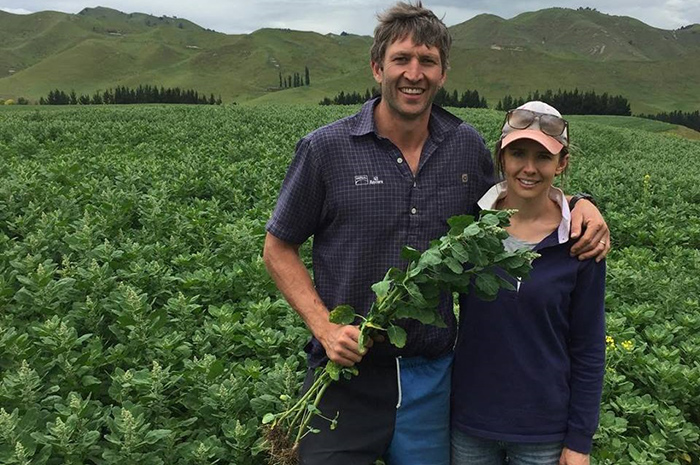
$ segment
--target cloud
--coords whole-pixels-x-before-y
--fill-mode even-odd
[[[181,17],[192,21],[203,27],[227,33],[248,33],[265,27],[311,30],[323,33],[339,33],[343,31],[358,34],[371,35],[376,22],[376,14],[391,6],[394,0],[256,0],[199,0],[195,2],[182,0],[96,0],[92,3],[87,3],[83,0],[0,0],[0,9],[19,14],[47,10],[76,13],[86,7],[104,6],[128,13],[134,12]],[[692,23],[700,23],[700,0],[690,0],[588,0],[586,4],[581,4],[579,0],[558,0],[556,6],[574,9],[583,6],[594,8],[604,13],[614,15],[631,16],[657,28],[673,29]],[[480,13],[490,13],[508,19],[522,13],[552,7],[551,3],[540,0],[472,0],[468,3],[461,0],[425,0],[425,5],[430,8],[449,25],[461,23]]]
[[[34,12],[21,8],[10,8],[0,7],[0,10],[13,14],[24,15],[33,13]]]

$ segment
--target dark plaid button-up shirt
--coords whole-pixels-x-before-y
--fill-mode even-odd
[[[359,113],[318,129],[301,139],[282,186],[276,207],[267,225],[268,232],[287,243],[301,244],[313,235],[313,273],[316,289],[328,309],[347,303],[358,313],[367,313],[375,297],[370,286],[383,278],[390,266],[403,267],[406,263],[399,257],[402,246],[408,245],[420,250],[426,249],[430,241],[444,235],[448,229],[446,221],[450,216],[472,212],[476,202],[493,183],[493,166],[490,154],[481,137],[473,128],[439,107],[433,106],[429,123],[429,137],[424,145],[415,177],[398,149],[391,141],[377,134],[373,116],[376,99],[366,103]],[[400,350],[385,342],[374,346],[365,358],[383,362],[396,355],[435,358],[452,350],[456,334],[456,322],[453,312],[451,296],[443,296],[439,310],[448,327],[442,329],[407,319],[401,325],[408,333],[406,346]],[[307,347],[311,367],[320,364],[326,355],[319,342],[313,339]]]

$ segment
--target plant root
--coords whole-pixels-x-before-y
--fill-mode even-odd
[[[298,450],[298,444],[292,442],[286,434],[278,427],[267,428],[265,433],[265,437],[269,445],[268,450],[271,465],[299,465]]]

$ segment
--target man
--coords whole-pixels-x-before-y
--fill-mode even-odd
[[[447,328],[430,327],[411,320],[401,324],[408,334],[406,346],[399,351],[387,342],[375,343],[366,354],[358,351],[358,327],[330,324],[327,310],[348,303],[359,313],[367,312],[374,298],[370,286],[381,279],[390,266],[401,267],[400,250],[405,244],[421,250],[448,230],[446,220],[451,216],[470,212],[477,200],[493,183],[493,166],[489,151],[476,130],[431,102],[445,81],[451,38],[443,22],[420,4],[398,3],[379,17],[371,53],[371,68],[376,81],[381,85],[382,96],[365,104],[359,113],[314,131],[299,141],[268,228],[264,251],[265,265],[285,298],[299,314],[314,336],[306,349],[309,355],[308,386],[315,368],[328,359],[347,367],[362,362],[359,376],[332,384],[322,400],[321,410],[332,416],[340,412],[337,429],[332,431],[318,417],[313,424],[321,433],[307,435],[300,444],[301,464],[367,465],[382,457],[390,464],[449,465],[449,396],[451,353],[457,331],[450,296],[443,296],[439,309]],[[605,256],[609,247],[607,227],[592,203],[581,201],[574,212],[573,237],[586,225],[586,232],[573,250],[582,258]],[[299,245],[313,235],[313,281],[298,255]]]

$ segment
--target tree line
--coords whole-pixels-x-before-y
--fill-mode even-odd
[[[700,132],[700,111],[697,110],[693,112],[682,112],[677,110],[669,113],[665,112],[653,115],[641,114],[636,116],[644,118],[661,121],[684,126]]]
[[[478,90],[469,90],[465,91],[460,95],[457,90],[450,92],[441,87],[435,95],[434,103],[440,106],[479,108],[487,108],[487,103],[485,98],[479,96]],[[372,89],[366,89],[363,95],[355,91],[349,92],[342,91],[332,98],[326,97],[318,103],[321,105],[345,105],[360,104],[381,94],[380,90],[373,86]]]
[[[215,98],[213,93],[208,96],[191,89],[169,88],[147,85],[139,85],[136,89],[122,86],[102,91],[97,91],[91,95],[82,94],[78,95],[73,89],[68,93],[62,90],[56,89],[49,92],[47,98],[41,97],[39,101],[39,105],[90,105],[113,104],[146,104],[151,103],[174,104],[201,104],[218,105],[222,103],[221,97]]]
[[[281,72],[279,72],[279,88],[293,88],[310,85],[310,75],[309,68],[305,66],[305,70],[303,78],[300,73],[296,72],[292,75],[288,75],[287,77],[283,77]]]
[[[368,87],[363,95],[355,91],[351,92],[340,91],[334,98],[324,97],[319,103],[319,105],[350,105],[363,103],[370,99],[380,95],[380,90],[373,86],[370,91]]]
[[[486,99],[480,96],[477,90],[466,90],[460,96],[457,90],[453,90],[451,93],[444,88],[440,88],[436,94],[434,102],[435,103],[440,106],[446,106],[464,108],[488,108]]]
[[[551,89],[541,93],[537,90],[533,93],[529,93],[527,98],[517,98],[507,95],[499,101],[494,109],[504,111],[512,109],[532,100],[542,101],[553,106],[563,114],[590,115],[614,115],[631,116],[629,101],[621,95],[613,96],[606,93],[599,95],[592,91],[580,92],[577,88],[573,91],[563,91],[559,89],[555,94]]]

